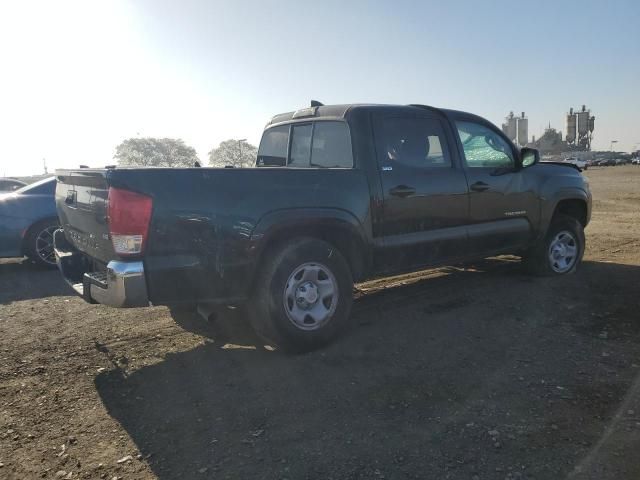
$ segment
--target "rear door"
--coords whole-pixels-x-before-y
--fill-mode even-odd
[[[415,115],[408,114],[392,115],[379,114],[374,120],[374,129],[378,162],[383,192],[383,208],[380,233],[375,258],[377,268],[382,271],[397,271],[440,262],[461,256],[466,247],[466,225],[468,218],[468,188],[466,178],[455,154],[451,137],[441,119],[434,115],[425,114]]]
[[[535,193],[527,183],[526,170],[516,168],[516,157],[518,153],[510,142],[493,126],[475,118],[463,118],[455,121],[469,187],[470,220],[468,228],[469,238],[469,253],[473,255],[482,255],[497,252],[506,252],[527,244],[533,232],[529,218],[536,216],[537,201]]]

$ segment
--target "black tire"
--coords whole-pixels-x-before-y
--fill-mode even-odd
[[[53,251],[53,231],[59,227],[58,219],[47,219],[38,222],[31,226],[25,236],[25,242],[24,247],[25,253],[29,259],[39,266],[46,268],[56,268],[55,258]],[[50,240],[50,244],[46,245],[44,244]]]
[[[330,342],[350,324],[350,312],[353,300],[353,281],[349,266],[342,254],[334,247],[328,243],[317,239],[304,237],[295,239],[280,247],[266,252],[267,257],[256,278],[252,296],[248,304],[251,323],[255,331],[263,338],[276,347],[290,353],[300,353],[314,350]],[[306,266],[319,272],[315,274],[318,282],[331,283],[330,291],[336,293],[324,298],[314,295],[315,303],[310,304],[296,296],[295,306],[291,301],[291,295],[286,292],[296,291],[295,295],[300,295],[300,289],[304,289],[304,277],[297,278],[293,275],[301,269],[304,273]],[[321,312],[326,311],[326,319],[306,325],[310,315],[296,322],[292,317],[309,308],[314,310],[318,301],[322,303],[319,307]],[[297,308],[300,304],[298,300],[303,302],[303,308]]]
[[[527,271],[532,274],[542,276],[556,276],[574,273],[581,261],[584,254],[585,242],[584,230],[582,225],[575,218],[561,214],[556,214],[553,219],[546,235],[543,240],[523,255],[523,263]],[[566,241],[569,246],[575,245],[576,253],[572,258],[571,263],[567,261],[564,269],[562,264],[554,263],[551,250],[553,245],[556,240],[564,232],[569,233],[564,237],[570,239]]]

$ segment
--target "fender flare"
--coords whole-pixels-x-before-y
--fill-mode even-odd
[[[317,208],[301,207],[275,210],[263,215],[257,223],[251,234],[251,243],[257,264],[266,247],[271,244],[273,239],[280,238],[288,232],[301,232],[325,229],[345,233],[357,243],[357,253],[361,258],[363,271],[367,271],[371,264],[372,258],[364,227],[354,214],[348,211],[336,208]],[[350,252],[344,252],[346,256]]]
[[[542,202],[541,221],[541,226],[540,233],[538,238],[542,238],[546,235],[555,211],[560,203],[565,200],[576,200],[584,202],[587,209],[587,218],[589,215],[589,196],[585,190],[577,187],[564,187],[554,193],[552,197],[548,198]]]

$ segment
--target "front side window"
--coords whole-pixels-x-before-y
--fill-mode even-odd
[[[261,142],[259,147],[257,161],[257,166],[285,166],[286,164],[289,135],[289,125],[283,125],[268,129],[263,134]]]
[[[426,118],[398,117],[390,117],[383,120],[381,136],[383,157],[383,163],[387,166],[404,166],[418,168],[448,168],[452,166],[450,157],[446,148],[444,133],[438,121]]]
[[[509,168],[515,166],[515,163],[511,146],[497,133],[491,129],[483,125],[473,122],[456,122],[458,134],[463,147],[465,159],[467,166],[471,168]]]

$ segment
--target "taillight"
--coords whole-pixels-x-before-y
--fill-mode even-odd
[[[121,189],[110,187],[108,193],[108,200],[107,215],[110,235],[115,252],[119,255],[135,255],[143,253],[148,235],[148,229],[151,217],[152,207],[152,199],[145,195]]]

